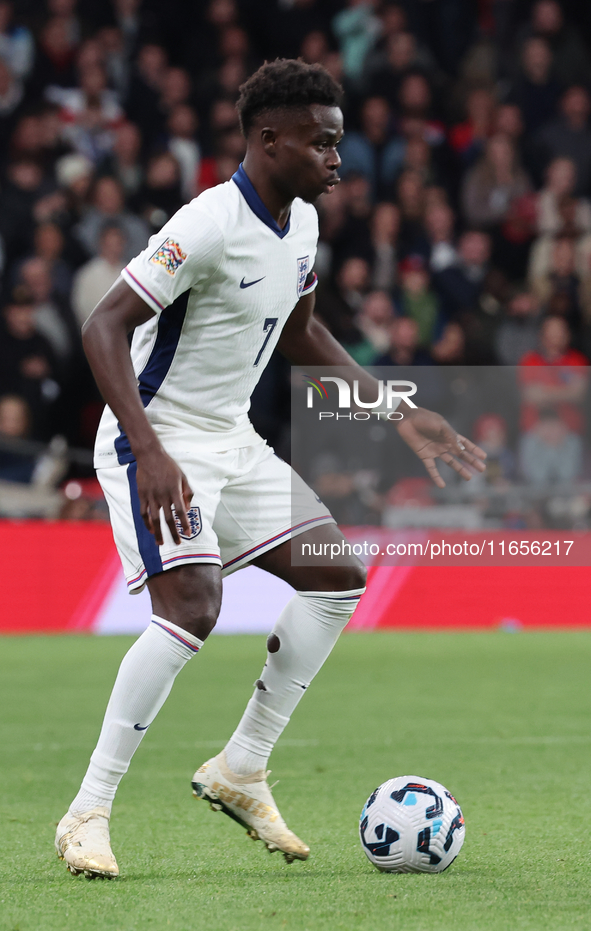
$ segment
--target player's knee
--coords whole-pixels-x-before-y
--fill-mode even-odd
[[[214,628],[218,617],[221,605],[221,592],[215,587],[205,587],[201,586],[197,589],[185,590],[176,606],[176,610],[182,619],[178,623],[194,636],[201,640],[205,640]]]
[[[196,605],[185,612],[184,620],[181,626],[194,636],[201,640],[205,640],[213,630],[216,624],[219,612],[219,607],[213,605],[209,606],[202,606]]]
[[[358,560],[355,565],[342,567],[343,578],[341,591],[351,591],[365,588],[367,579],[367,568]]]
[[[315,574],[314,584],[309,590],[328,591],[355,591],[366,587],[367,569],[360,561],[356,560],[348,565],[319,567],[314,570]]]
[[[150,593],[155,614],[168,620],[182,628],[200,640],[205,640],[215,626],[220,609],[222,592],[221,581],[217,567],[190,565],[158,574],[149,580]]]

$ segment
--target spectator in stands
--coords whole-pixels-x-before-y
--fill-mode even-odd
[[[431,111],[433,102],[432,92],[429,83],[424,75],[416,72],[411,72],[403,78],[398,94],[398,106],[401,113],[401,122],[404,128],[405,119],[420,120],[427,123],[427,131],[425,135],[430,138],[431,144],[436,144],[441,141],[438,137],[438,133],[443,137],[443,126],[439,120],[433,120]]]
[[[549,315],[564,318],[578,343],[582,321],[581,301],[582,297],[582,283],[576,271],[575,258],[575,245],[571,237],[561,236],[554,241],[548,272],[532,280],[532,289]]]
[[[140,15],[141,0],[114,0],[114,19],[120,32],[121,32],[127,55],[132,48],[137,48],[137,39],[140,33],[140,28],[142,25],[142,19]]]
[[[586,427],[582,407],[589,381],[588,374],[589,361],[582,353],[570,347],[571,335],[567,322],[562,317],[547,317],[541,325],[538,350],[526,353],[520,361],[519,383],[522,397],[520,422],[523,431],[529,431],[539,420],[541,411],[545,409],[554,410],[569,429],[582,435]]]
[[[432,148],[423,136],[415,135],[408,138],[403,161],[402,170],[409,169],[415,171],[420,175],[424,185],[429,186],[437,185],[440,179],[440,172],[434,156],[434,152]]]
[[[380,291],[392,291],[396,284],[397,278],[397,254],[398,248],[397,244],[400,226],[400,211],[395,204],[388,202],[383,202],[376,205],[371,220],[371,242],[373,249],[373,256],[371,276],[372,287]]]
[[[514,295],[509,302],[503,319],[499,326],[495,335],[495,349],[498,361],[502,365],[517,365],[526,354],[536,350],[538,344],[540,320],[540,307],[539,300],[533,292],[523,290]]]
[[[437,295],[430,287],[430,277],[425,259],[419,255],[412,255],[407,257],[400,263],[399,270],[400,284],[397,305],[400,313],[414,320],[418,327],[418,346],[426,350],[438,337],[441,320],[439,302]]]
[[[101,55],[109,86],[116,91],[119,101],[123,101],[129,85],[130,71],[129,53],[130,48],[127,44],[123,31],[115,26],[104,26],[97,35],[97,40],[101,50]],[[130,15],[133,15],[133,8],[138,6],[137,0],[123,0],[118,3],[119,8],[126,7]]]
[[[75,328],[69,304],[69,297],[61,300],[53,288],[50,263],[41,257],[32,257],[22,263],[19,270],[19,283],[24,285],[33,298],[35,325],[37,330],[49,341],[56,356],[64,367],[72,358],[76,347]]]
[[[334,242],[338,240],[340,231],[345,221],[346,211],[346,196],[345,185],[342,181],[332,192],[330,196],[321,198],[317,204],[319,219],[319,239],[315,265],[315,269],[321,283],[327,280],[338,264],[334,259]]]
[[[443,331],[439,339],[432,345],[430,355],[432,361],[439,365],[462,365],[466,363],[466,340],[463,328],[457,322],[449,322],[444,326]]]
[[[391,112],[387,101],[382,97],[371,97],[364,102],[361,112],[361,132],[352,131],[346,134],[339,149],[342,162],[341,171],[344,177],[348,172],[355,172],[363,175],[370,181],[373,199],[387,199],[392,192],[394,182],[403,162],[405,145],[402,139],[392,136],[391,119]]]
[[[49,272],[52,292],[56,294],[61,300],[68,301],[72,285],[72,270],[70,265],[64,258],[65,238],[61,229],[56,223],[49,221],[40,224],[35,228],[34,237],[34,255],[44,261]]]
[[[210,187],[225,180],[231,163],[238,165],[245,153],[245,142],[238,125],[236,108],[232,102],[221,99],[214,102],[209,115],[209,129],[204,144],[213,154],[202,158],[200,162],[197,189],[198,194]]]
[[[239,120],[234,102],[224,98],[220,98],[213,101],[209,114],[209,123],[211,135],[211,139],[216,144],[220,137],[232,131],[239,130]]]
[[[586,294],[588,290],[591,254],[591,232],[587,224],[591,217],[589,205],[586,200],[564,194],[557,201],[555,215],[553,210],[544,211],[538,210],[538,220],[542,216],[544,223],[556,230],[556,235],[549,233],[542,234],[532,243],[529,253],[527,275],[528,281],[532,287],[534,282],[546,280],[551,272],[556,237],[571,239],[575,254],[574,260],[576,273]],[[584,306],[589,306],[588,297],[583,297]],[[567,165],[573,164],[566,160]]]
[[[148,163],[146,170],[145,182],[138,194],[137,199],[138,210],[150,228],[151,233],[157,232],[180,207],[183,203],[181,188],[180,171],[178,163],[170,152],[164,152],[152,157]]]
[[[582,353],[571,347],[571,333],[567,322],[563,317],[549,316],[542,323],[539,336],[539,348],[535,351],[526,353],[520,361],[520,365],[527,366],[589,366],[589,361]]]
[[[6,174],[7,182],[0,193],[0,229],[6,248],[7,258],[9,262],[30,251],[32,244],[32,235],[34,227],[34,209],[37,201],[50,190],[51,184],[44,176],[41,168],[37,162],[28,158],[23,158],[9,164]]]
[[[476,308],[483,290],[489,267],[491,252],[491,240],[487,234],[476,231],[467,231],[460,238],[458,245],[458,258],[456,263],[436,272],[433,277],[434,286],[442,299],[444,312],[449,316],[453,316],[463,311],[470,311]]]
[[[70,251],[74,253],[76,265],[86,259],[87,255],[82,244],[78,241],[73,233],[77,224],[88,210],[94,177],[94,167],[91,161],[82,155],[72,153],[62,156],[56,163],[55,174],[61,196],[47,214],[39,218],[37,209],[37,217],[42,220],[53,219],[58,222],[68,235],[68,243],[71,247]]]
[[[152,142],[160,127],[155,117],[158,109],[160,95],[168,65],[168,55],[166,50],[158,44],[148,43],[140,47],[130,80],[128,95],[124,105],[125,110],[130,121],[137,125],[147,146]]]
[[[24,89],[22,83],[10,70],[6,62],[0,59],[0,142],[4,151],[15,125],[24,96]]]
[[[35,304],[33,296],[22,285],[16,287],[8,303],[4,308],[2,316],[0,346],[0,394],[17,394],[26,400],[31,410],[34,436],[45,438],[49,436],[47,414],[60,392],[58,381],[59,370],[55,355],[49,341],[37,331],[35,319]]]
[[[543,409],[536,424],[521,437],[519,448],[520,469],[525,480],[535,486],[572,483],[580,477],[583,464],[583,444],[580,436],[573,432],[554,409]]]
[[[573,197],[577,184],[577,169],[573,160],[565,157],[559,157],[550,161],[545,173],[545,184],[537,196],[537,230],[540,235],[554,235],[563,232],[564,218],[560,211],[560,207],[565,198]],[[576,207],[575,223],[579,233],[591,232],[591,205],[586,198],[579,197],[575,199]]]
[[[510,99],[518,105],[521,111],[527,132],[531,134],[552,119],[555,113],[560,95],[560,84],[552,77],[553,54],[548,41],[544,38],[533,36],[524,42],[521,55],[521,71],[511,89]]]
[[[72,43],[79,43],[82,35],[82,21],[78,9],[78,0],[47,0],[47,6],[50,13],[56,16],[63,17],[65,23]]]
[[[424,221],[426,202],[426,190],[420,173],[411,169],[406,169],[399,177],[396,188],[397,198],[400,209],[401,221],[399,238],[401,254],[425,253],[426,245],[426,235],[424,225]]]
[[[35,96],[42,96],[46,88],[51,86],[72,87],[76,81],[75,60],[78,37],[72,31],[66,17],[62,16],[52,16],[42,28],[38,42],[33,72],[31,78],[31,83]]]
[[[504,136],[510,140],[518,153],[521,151],[522,141],[522,137],[525,129],[521,110],[518,105],[510,102],[506,102],[497,106],[494,112],[493,127],[492,135],[499,134]]]
[[[57,161],[71,151],[67,144],[62,139],[61,130],[60,111],[59,106],[44,102],[38,106],[37,112],[42,148],[42,163],[53,178]]]
[[[43,156],[43,146],[41,133],[40,118],[35,114],[24,114],[17,122],[10,138],[8,149],[9,160],[13,161],[22,158],[29,158],[41,160]]]
[[[378,365],[395,365],[408,366],[429,365],[433,363],[430,354],[419,346],[420,334],[418,323],[410,317],[397,317],[392,322],[389,333],[390,343],[387,352],[377,358],[373,364]]]
[[[319,63],[324,64],[326,58],[329,53],[329,48],[328,39],[326,33],[320,30],[313,30],[305,36],[300,49],[300,56],[307,64]]]
[[[92,205],[75,229],[75,233],[79,241],[91,256],[98,254],[101,228],[108,222],[117,223],[124,232],[126,239],[126,251],[124,259],[126,263],[146,246],[151,231],[145,221],[125,209],[122,185],[113,176],[104,176],[96,181],[92,198]]]
[[[454,227],[455,219],[453,211],[447,203],[435,203],[427,207],[425,213],[425,229],[428,251],[427,258],[430,270],[434,273],[440,272],[457,264],[458,256],[454,241]]]
[[[10,448],[11,441],[26,440],[29,434],[31,425],[31,416],[28,404],[24,398],[14,394],[6,394],[0,397],[0,480],[9,482],[30,483],[35,467],[35,458],[17,451]],[[3,439],[7,444],[5,449],[2,443]]]
[[[185,104],[180,104],[172,110],[167,122],[168,149],[179,165],[181,177],[181,190],[183,199],[187,202],[196,196],[198,175],[201,156],[200,146],[197,141],[198,118],[195,109]]]
[[[381,25],[381,31],[376,44],[374,54],[384,51],[390,39],[408,29],[408,21],[405,9],[401,3],[395,2],[389,2],[379,7],[378,14]]]
[[[238,24],[239,15],[236,0],[210,0],[205,4],[199,4],[198,7],[204,7],[198,21],[198,28],[188,37],[187,50],[185,58],[188,67],[196,71],[207,72],[214,69],[220,65],[220,44],[224,30]],[[265,20],[272,19],[271,9],[267,8]]]
[[[474,425],[473,434],[478,445],[487,452],[487,467],[486,472],[482,474],[482,480],[475,483],[479,485],[487,484],[499,488],[505,487],[513,480],[515,473],[515,458],[508,445],[508,433],[506,421],[500,416],[496,414],[485,414],[480,416]],[[480,478],[480,474],[473,478]]]
[[[246,31],[237,25],[233,25],[223,30],[220,43],[220,53],[222,62],[217,72],[218,93],[235,100],[238,98],[240,87],[255,67],[250,51],[250,42]]]
[[[143,181],[144,174],[142,165],[140,160],[142,143],[142,139],[139,129],[134,123],[125,122],[114,131],[111,151],[107,153],[97,167],[98,174],[112,175],[120,183],[127,198],[131,199],[137,194]]]
[[[384,354],[390,346],[390,328],[394,315],[394,307],[391,297],[385,290],[373,290],[364,297],[360,312],[356,316],[355,321],[360,331],[371,346],[371,355],[368,364],[373,364],[375,358]]]
[[[412,33],[401,31],[393,34],[388,38],[384,51],[381,56],[374,56],[373,66],[368,61],[366,82],[369,94],[375,96],[382,96],[387,99],[391,107],[396,107],[402,81],[411,71],[432,63],[425,54],[421,55],[417,46],[416,38]]]
[[[49,89],[46,95],[49,100],[61,106],[62,135],[65,141],[95,164],[99,163],[102,158],[112,150],[114,131],[124,122],[124,113],[117,99],[116,93],[108,88],[104,68],[98,64],[92,64],[81,70],[79,87],[65,88],[56,87]]]
[[[490,91],[484,88],[476,88],[469,92],[466,102],[466,117],[465,121],[452,127],[448,135],[449,142],[454,152],[461,158],[463,165],[469,167],[481,156],[488,137],[491,136],[496,102],[494,97]]]
[[[85,70],[98,67],[102,68],[104,64],[104,51],[98,37],[89,38],[82,42],[78,48],[76,59],[76,65],[79,79]]]
[[[154,116],[160,127],[164,127],[166,120],[178,105],[190,103],[192,91],[192,84],[190,76],[186,70],[178,67],[170,67],[165,70],[161,83],[158,109]]]
[[[373,251],[371,239],[370,222],[372,214],[371,189],[368,179],[362,175],[349,173],[339,187],[344,209],[340,225],[333,238],[334,261],[337,268],[348,258],[352,256],[361,257],[371,263],[373,259]]]
[[[463,214],[469,225],[486,229],[493,229],[499,226],[507,216],[511,202],[527,193],[530,189],[530,180],[519,165],[514,147],[506,137],[496,134],[487,142],[484,155],[465,177],[462,192]]]
[[[30,31],[26,26],[14,22],[13,15],[14,11],[13,4],[10,0],[3,0],[0,4],[0,57],[7,65],[12,73],[20,79],[26,79],[30,74],[33,64],[35,52],[34,40]]]
[[[368,262],[361,257],[352,257],[347,259],[337,273],[333,286],[319,289],[316,312],[323,320],[333,335],[351,354],[357,360],[357,350],[363,359],[362,364],[368,364],[369,351],[363,336],[355,322],[356,315],[360,312],[364,295],[368,292],[370,270]]]
[[[353,0],[349,0],[346,7],[334,17],[332,24],[333,31],[338,40],[343,61],[344,72],[349,80],[354,83],[361,80],[365,59],[380,32],[380,22],[373,12],[372,5],[368,4],[360,4]]]
[[[533,4],[530,23],[517,33],[517,50],[521,47],[524,41],[533,36],[545,40],[553,50],[553,61],[552,74],[561,86],[567,86],[576,83],[589,81],[591,76],[589,64],[589,52],[578,31],[565,21],[563,10],[557,0],[538,0]]]
[[[561,99],[559,116],[541,127],[534,139],[539,172],[543,171],[552,159],[563,157],[571,159],[575,164],[577,172],[576,194],[581,195],[588,193],[591,183],[591,131],[588,122],[591,105],[588,91],[582,86],[572,86],[566,91]]]
[[[79,269],[75,274],[72,290],[72,306],[78,325],[82,326],[94,308],[117,279],[124,265],[123,256],[126,244],[124,235],[117,224],[106,224],[100,232],[99,254]]]

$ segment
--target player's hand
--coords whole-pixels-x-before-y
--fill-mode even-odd
[[[175,513],[178,518],[183,532],[190,537],[190,530],[187,513],[193,493],[184,474],[177,463],[162,448],[143,454],[137,461],[137,483],[141,515],[146,527],[154,536],[156,542],[159,546],[163,544],[163,539],[159,511],[163,510],[165,519],[175,543],[179,544],[181,540],[175,520]]]
[[[487,455],[484,451],[466,438],[456,433],[446,420],[440,414],[421,408],[417,408],[404,414],[404,419],[395,423],[401,437],[423,462],[428,473],[437,487],[441,488],[445,487],[445,483],[438,470],[434,459],[439,458],[454,469],[463,479],[468,480],[472,477],[472,473],[464,464],[468,464],[475,470],[484,472],[486,467],[484,463]]]

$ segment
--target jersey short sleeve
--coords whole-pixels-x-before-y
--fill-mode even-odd
[[[315,290],[318,284],[318,278],[315,272],[313,271],[306,276],[305,283],[301,291],[300,297],[309,294]]]
[[[159,232],[150,238],[147,248],[132,260],[122,271],[122,277],[157,314],[188,290],[206,283],[213,275],[221,263],[223,252],[223,235],[217,224],[207,213],[189,204],[181,208],[165,225]]]

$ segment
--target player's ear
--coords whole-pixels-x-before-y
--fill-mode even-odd
[[[263,148],[266,153],[272,157],[275,156],[277,137],[277,131],[267,126],[260,131],[261,135],[260,137]]]

